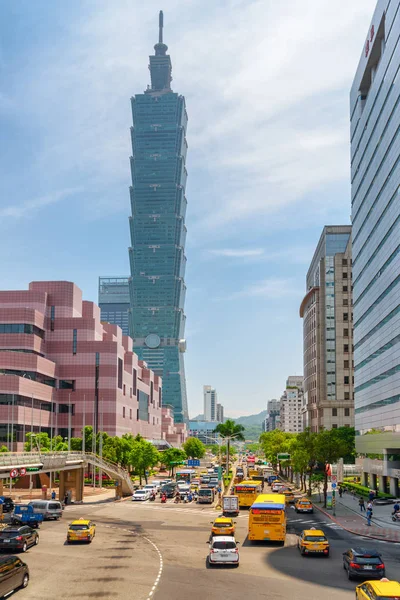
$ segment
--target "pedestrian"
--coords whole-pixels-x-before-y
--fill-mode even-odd
[[[68,493],[65,493],[64,502],[65,505],[69,504],[68,503]]]
[[[367,505],[367,510],[371,510],[372,512],[373,508],[373,504],[372,501],[369,501]]]
[[[56,492],[53,490],[51,494],[51,499],[54,500],[56,499]]]
[[[368,498],[369,496],[369,501],[371,501],[372,502],[374,498],[375,494],[376,493],[372,490],[370,490],[369,494]]]
[[[362,512],[366,510],[365,508],[365,504],[363,496],[362,498],[361,496],[359,500],[360,512]]]
[[[366,512],[367,525],[370,526],[371,526],[371,520],[373,513],[372,509],[368,508]]]
[[[343,492],[343,490],[341,486],[339,488],[339,494],[340,498],[342,498]]]

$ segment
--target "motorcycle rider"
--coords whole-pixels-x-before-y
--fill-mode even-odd
[[[167,499],[167,497],[165,493],[166,492],[163,492],[161,498],[161,503],[166,503]]]
[[[398,502],[397,500],[393,507],[393,510],[392,515],[394,515],[399,512],[400,512],[400,506]]]

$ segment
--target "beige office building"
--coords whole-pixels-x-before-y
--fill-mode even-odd
[[[312,431],[317,432],[321,430],[354,425],[354,396],[353,392],[354,376],[353,350],[352,281],[351,241],[351,226],[326,226],[324,228],[307,274],[306,285],[307,290],[300,307],[300,316],[303,320],[304,397],[301,413],[304,427],[310,427]]]

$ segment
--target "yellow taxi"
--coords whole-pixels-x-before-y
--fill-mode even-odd
[[[382,580],[366,581],[360,584],[356,588],[356,599],[361,600],[371,600],[372,597],[375,600],[399,600],[400,596],[400,583],[396,581],[390,581],[386,578],[380,579]]]
[[[234,521],[230,518],[226,517],[217,517],[214,522],[211,522],[212,526],[211,532],[211,536],[216,536],[220,535],[227,536],[234,536],[235,530],[235,525]]]
[[[301,498],[296,501],[295,505],[295,509],[297,513],[313,513],[313,506],[311,502],[307,499],[305,498]]]
[[[291,503],[294,503],[295,501],[294,493],[289,489],[284,489],[280,491],[282,492],[281,493],[285,495],[285,503],[287,504]]]
[[[300,535],[298,541],[298,548],[300,552],[303,556],[311,554],[322,554],[327,557],[329,556],[329,543],[323,531],[313,528],[308,530],[303,530]]]
[[[93,539],[95,535],[95,529],[96,525],[92,521],[83,519],[79,519],[71,522],[68,527],[67,538],[67,543],[84,541],[90,543]]]

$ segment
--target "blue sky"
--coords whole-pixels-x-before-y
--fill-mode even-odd
[[[84,297],[97,302],[98,275],[128,275],[129,217],[130,96],[143,91],[149,82],[148,57],[157,39],[158,9],[164,9],[164,35],[173,63],[173,90],[185,95],[189,117],[187,248],[187,343],[186,364],[190,415],[202,412],[202,385],[214,385],[227,414],[236,416],[262,411],[268,399],[281,395],[287,375],[302,373],[302,325],[298,311],[305,288],[305,275],[323,225],[350,223],[348,94],[375,5],[375,0],[302,0],[218,0],[168,0],[162,5],[152,0],[71,0],[67,3],[48,0],[2,0],[0,8],[0,240],[2,289],[23,289],[31,280],[60,279],[73,280],[83,289]]]

